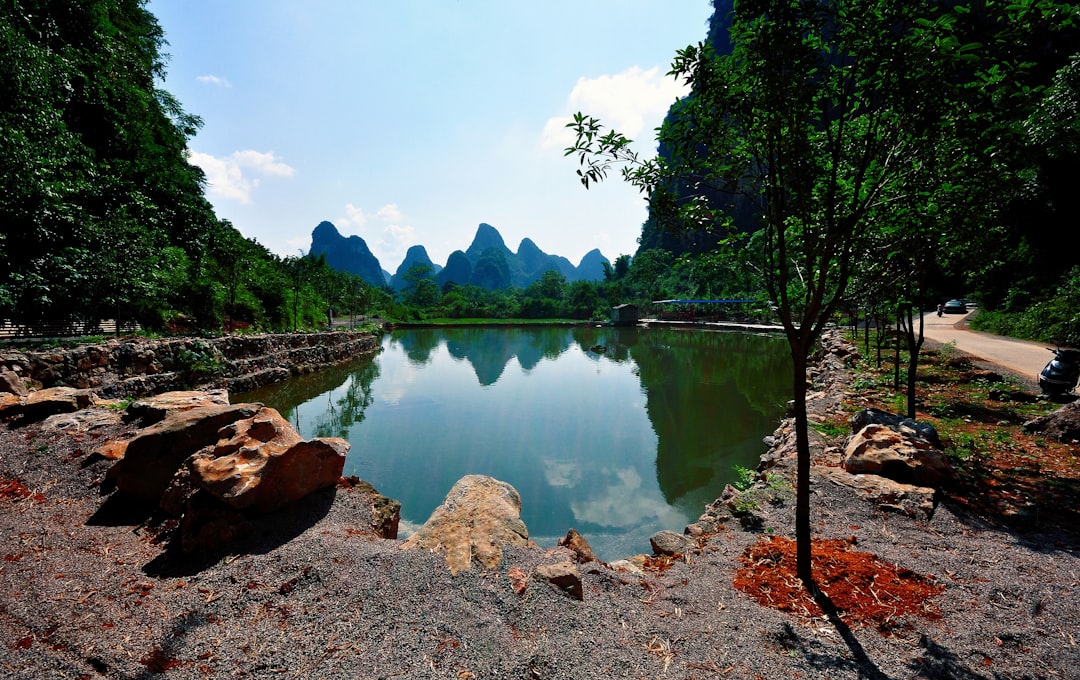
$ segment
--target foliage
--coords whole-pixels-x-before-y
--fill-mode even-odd
[[[709,45],[690,46],[678,53],[670,73],[692,85],[695,96],[687,99],[660,131],[659,140],[671,155],[643,161],[629,149],[630,140],[613,130],[603,133],[599,120],[578,113],[571,124],[578,140],[566,153],[579,155],[582,168],[577,171],[586,188],[619,166],[623,178],[648,193],[652,210],[686,229],[701,228],[731,232],[731,216],[713,211],[710,198],[718,191],[741,195],[754,206],[760,232],[761,277],[771,300],[776,300],[795,364],[795,400],[799,466],[797,534],[800,545],[800,577],[809,585],[809,450],[805,407],[807,355],[844,295],[856,254],[865,251],[869,236],[880,230],[880,219],[911,192],[910,177],[927,156],[942,113],[943,98],[926,96],[931,82],[940,79],[940,69],[931,52],[940,45],[918,29],[917,19],[934,14],[924,3],[855,2],[827,4],[768,0],[736,4],[731,30],[733,53],[719,56]],[[671,192],[676,184],[692,191]],[[734,233],[726,242],[740,241]]]
[[[732,484],[738,491],[745,491],[752,487],[756,480],[756,472],[752,469],[742,466],[735,465],[733,469],[736,475],[736,479]]]
[[[202,121],[185,112],[172,95],[154,86],[165,74],[164,34],[143,0],[90,0],[74,3],[51,0],[14,0],[0,6],[0,160],[0,317],[16,321],[133,318],[151,330],[199,331],[307,328],[324,325],[337,308],[357,311],[378,297],[346,278],[307,258],[279,258],[215,215],[203,192],[206,177],[188,161],[187,143]]]
[[[177,368],[181,373],[185,382],[193,386],[209,381],[224,374],[225,366],[222,357],[211,347],[202,341],[196,341],[189,347],[184,347],[177,351],[176,356]]]
[[[1055,2],[991,3],[976,15],[1006,28],[987,32],[994,42],[987,58],[979,56],[980,43],[965,40],[969,34],[972,6],[932,2],[751,0],[735,4],[731,27],[731,54],[718,54],[705,43],[679,51],[671,72],[694,89],[662,126],[658,140],[666,155],[641,160],[625,136],[578,112],[570,124],[577,141],[565,153],[579,157],[578,174],[586,188],[615,170],[649,197],[651,214],[683,230],[703,230],[723,236],[718,243],[739,246],[748,240],[734,226],[732,213],[715,209],[718,192],[741,197],[755,212],[762,281],[786,331],[795,367],[795,409],[798,457],[797,526],[800,579],[810,585],[809,458],[805,404],[807,355],[844,299],[858,259],[874,251],[894,249],[898,271],[922,271],[946,215],[959,215],[985,196],[946,179],[970,165],[977,179],[1002,171],[992,152],[1009,149],[1012,119],[1001,99],[1015,100],[1028,65],[1005,47],[1041,30],[1044,22],[1072,20]],[[922,280],[899,276],[902,309],[912,310],[923,286]]]
[[[1080,347],[1080,265],[1066,273],[1060,285],[1041,298],[1022,309],[1014,311],[980,311],[971,322],[973,328],[999,334],[1065,346]]]

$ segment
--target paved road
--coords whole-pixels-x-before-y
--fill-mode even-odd
[[[968,330],[963,323],[973,312],[966,315],[947,314],[940,318],[933,312],[927,312],[924,316],[926,338],[941,343],[954,342],[958,349],[1001,367],[1029,383],[1037,383],[1037,375],[1052,357],[1045,343],[1037,343],[998,336],[986,333]]]

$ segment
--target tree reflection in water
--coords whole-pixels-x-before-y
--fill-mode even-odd
[[[550,545],[572,525],[583,533],[604,560],[647,550],[649,534],[663,528],[681,530],[735,478],[733,465],[753,466],[763,449],[761,439],[775,428],[790,390],[790,362],[784,339],[708,331],[581,326],[432,328],[397,331],[384,338],[381,355],[243,396],[272,405],[294,422],[303,436],[343,436],[352,443],[345,474],[357,474],[402,503],[404,527],[424,522],[456,480],[467,474],[487,474],[514,485],[523,498],[522,517],[537,543]]]

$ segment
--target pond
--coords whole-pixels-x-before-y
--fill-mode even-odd
[[[790,394],[791,369],[786,340],[781,337],[687,329],[541,326],[537,327],[404,329],[385,335],[379,355],[233,397],[234,401],[259,401],[280,411],[305,438],[339,436],[352,444],[343,474],[357,475],[402,504],[401,536],[413,532],[443,500],[453,483],[467,474],[485,474],[514,485],[522,497],[522,518],[536,543],[549,548],[572,527],[582,533],[602,560],[609,561],[650,550],[648,536],[661,529],[682,530],[736,478],[734,466],[754,467],[764,449],[761,439],[776,427]]]

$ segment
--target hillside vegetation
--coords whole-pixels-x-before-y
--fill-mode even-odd
[[[603,264],[603,281],[582,281],[557,268],[498,290],[473,270],[465,277],[457,260],[440,269],[421,262],[395,274],[394,286],[378,285],[379,272],[366,277],[337,270],[316,256],[279,257],[216,216],[205,196],[206,175],[188,161],[188,144],[202,121],[160,86],[165,72],[165,35],[143,0],[14,0],[0,9],[0,319],[25,324],[46,320],[122,318],[159,331],[287,330],[325,325],[337,316],[363,313],[391,318],[461,317],[606,319],[615,304],[677,298],[754,298],[760,312],[776,300],[765,285],[767,242],[760,228],[763,208],[705,175],[689,175],[649,192],[650,217],[642,227],[639,250]],[[929,53],[936,62],[913,64],[908,85],[918,88],[935,81],[950,96],[949,135],[928,138],[935,145],[912,170],[923,178],[879,214],[889,222],[857,252],[843,302],[860,316],[893,317],[899,305],[928,308],[955,296],[979,300],[986,329],[1067,344],[1080,344],[1080,273],[1073,248],[1062,242],[1080,207],[1070,181],[1080,169],[1080,39],[1073,4],[1041,0],[1017,3],[935,4],[906,9],[939,44]],[[708,108],[712,94],[700,88],[671,110],[659,143],[660,158],[671,160],[679,127]],[[702,46],[720,55],[732,52],[732,0],[718,0]],[[472,265],[512,283],[511,273],[480,259]],[[727,149],[717,139],[697,151]]]

